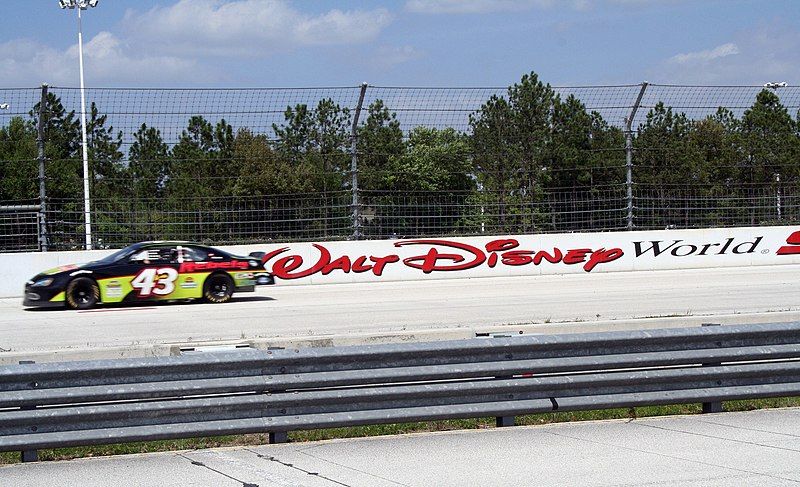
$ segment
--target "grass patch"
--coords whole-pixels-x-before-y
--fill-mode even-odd
[[[133,443],[39,450],[39,459],[43,461],[180,450],[189,450],[233,446],[263,445],[268,443],[268,434],[249,434]],[[494,418],[464,419],[338,428],[290,432],[289,437],[291,442],[303,442],[342,438],[366,437],[421,432],[485,429],[494,427]],[[539,425],[556,423],[616,419],[629,419],[658,416],[699,414],[702,408],[700,404],[655,406],[585,411],[542,413],[516,417],[516,425]],[[800,406],[800,396],[767,399],[732,401],[724,402],[725,412]],[[12,464],[20,461],[18,452],[0,453],[0,464]]]

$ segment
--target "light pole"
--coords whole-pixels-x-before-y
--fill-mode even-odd
[[[77,11],[78,25],[79,63],[80,78],[81,110],[82,148],[83,170],[84,202],[85,238],[85,246],[87,250],[92,250],[92,242],[89,181],[88,150],[86,124],[86,112],[83,59],[82,36],[82,28],[81,11],[92,7],[96,7],[99,0],[59,0],[59,4],[62,9],[74,9]]]

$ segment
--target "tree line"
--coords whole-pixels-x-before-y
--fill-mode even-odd
[[[466,133],[450,128],[402,127],[395,113],[380,99],[371,103],[357,129],[356,147],[363,226],[377,236],[483,232],[524,232],[606,229],[623,226],[625,183],[625,133],[571,94],[564,98],[532,72],[499,96],[491,96],[470,117]],[[353,113],[330,99],[322,99],[314,106],[299,104],[287,107],[281,124],[273,124],[273,134],[257,133],[247,127],[233,127],[223,119],[213,122],[201,116],[191,116],[176,143],[168,145],[159,129],[142,123],[124,147],[122,132],[114,129],[96,104],[91,102],[87,126],[92,193],[99,219],[119,233],[130,232],[142,218],[168,223],[181,220],[174,214],[205,214],[216,225],[235,224],[246,201],[256,213],[243,218],[281,220],[285,234],[302,227],[307,232],[294,237],[340,236],[349,227]],[[753,207],[779,187],[790,193],[800,177],[800,115],[790,113],[773,90],[763,89],[740,117],[724,106],[706,118],[694,119],[659,102],[633,132],[635,196],[643,201],[659,201],[662,215],[637,214],[637,226],[652,227],[674,220],[675,225],[700,226],[724,216],[746,224],[764,223],[765,217]],[[81,134],[78,114],[66,110],[59,97],[50,92],[46,99],[44,131],[48,198],[66,211],[79,211],[82,192]],[[14,117],[0,131],[0,202],[28,201],[38,195],[37,131],[39,104],[26,117]],[[680,207],[678,193],[708,198],[739,196],[742,208],[710,208],[691,217]],[[260,199],[273,201],[268,208],[254,203]],[[784,216],[793,217],[788,204]]]

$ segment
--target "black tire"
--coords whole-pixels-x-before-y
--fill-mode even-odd
[[[99,287],[93,279],[85,277],[79,277],[69,282],[65,294],[65,302],[68,307],[74,309],[89,309],[95,306],[100,300],[100,292]]]
[[[205,301],[213,303],[224,303],[230,301],[234,290],[234,282],[228,274],[213,274],[205,280],[203,294]]]

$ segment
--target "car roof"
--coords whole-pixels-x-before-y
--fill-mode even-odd
[[[145,241],[132,244],[127,247],[129,249],[134,251],[150,247],[159,246],[169,246],[173,245],[194,246],[203,248],[208,249],[212,249],[216,251],[222,252],[222,251],[213,247],[206,245],[194,242],[184,241]]]
[[[149,241],[139,242],[130,246],[138,248],[147,246],[158,245],[191,245],[195,246],[208,247],[208,246],[194,242],[186,241],[163,241]]]

